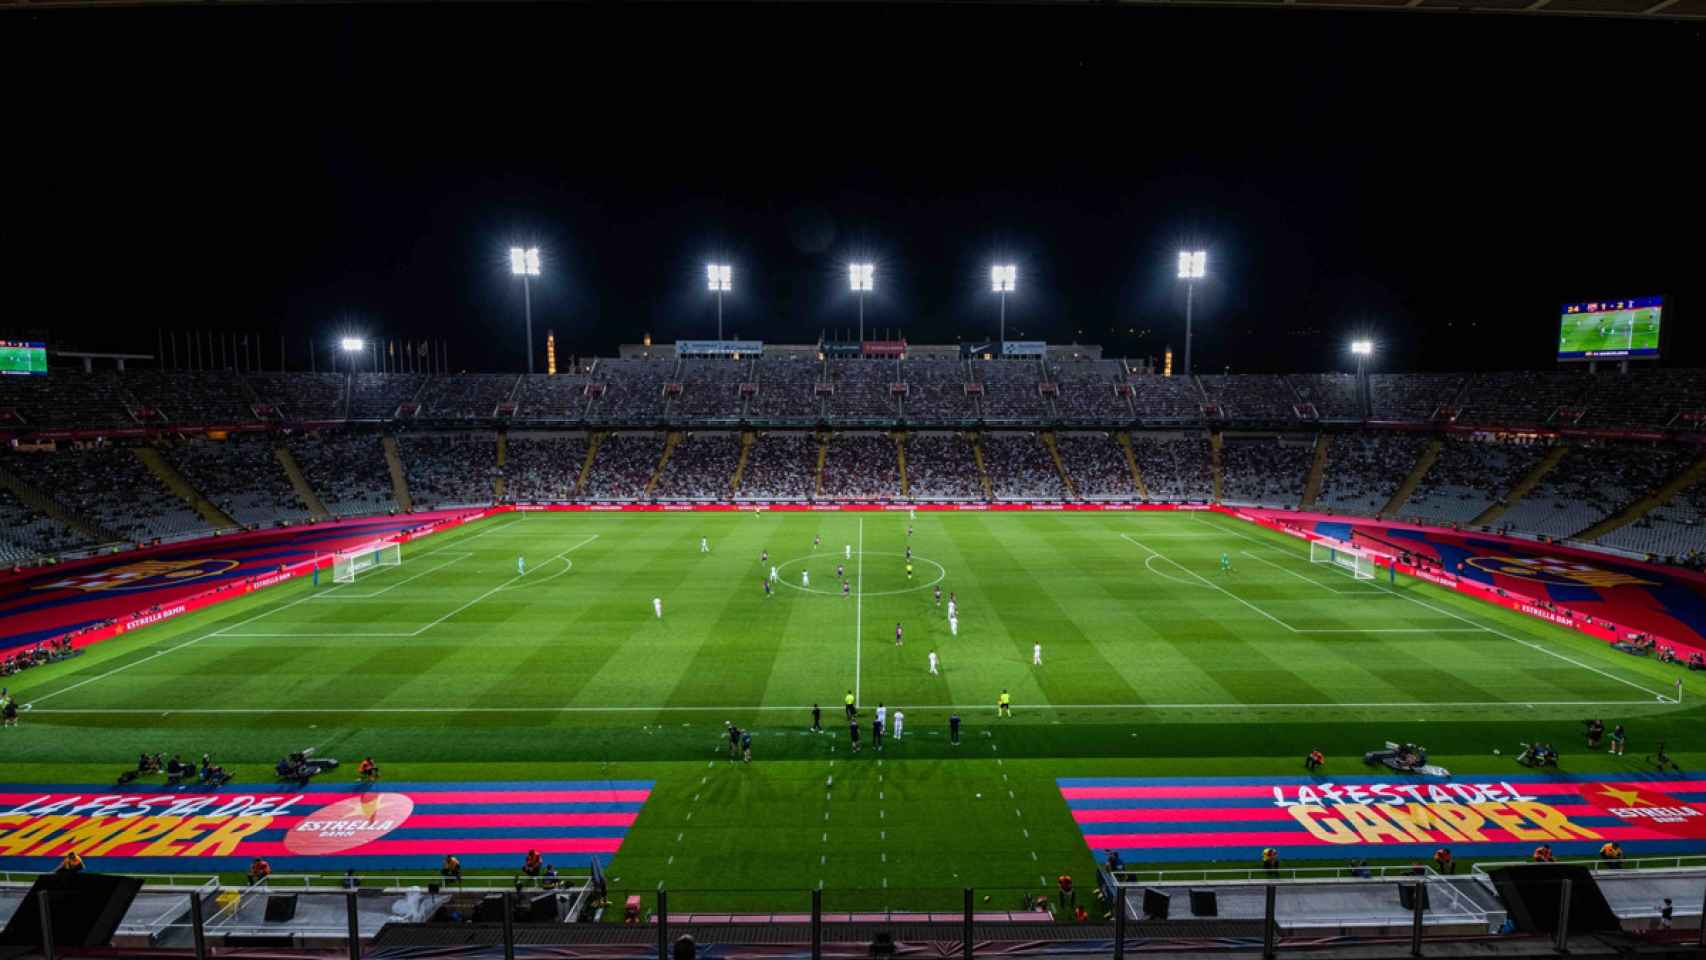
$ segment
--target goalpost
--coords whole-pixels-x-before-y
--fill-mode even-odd
[[[1310,563],[1337,565],[1349,571],[1355,580],[1373,580],[1375,576],[1375,568],[1372,556],[1367,552],[1344,543],[1331,540],[1311,540],[1310,545]]]
[[[359,574],[377,567],[395,567],[401,565],[400,546],[394,542],[376,542],[335,555],[333,566],[333,582],[338,583],[353,583]]]

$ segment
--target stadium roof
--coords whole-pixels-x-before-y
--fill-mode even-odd
[[[1663,20],[1706,20],[1706,0],[1114,0],[1119,3],[1141,6],[1212,8],[1291,9],[1351,11],[1377,10],[1420,13],[1464,13],[1554,17],[1561,16],[1606,17]],[[0,0],[0,10],[68,7],[89,8],[153,6],[216,6],[295,5],[303,0]],[[1050,0],[1056,3],[1090,3],[1096,0]]]

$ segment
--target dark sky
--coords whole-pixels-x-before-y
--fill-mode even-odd
[[[1694,136],[1705,56],[1700,25],[1472,16],[1175,11],[1098,6],[813,6],[348,6],[55,11],[0,14],[0,76],[7,84],[7,191],[0,240],[8,267],[0,325],[91,348],[153,347],[161,327],[262,332],[270,367],[282,332],[294,366],[340,331],[447,338],[461,368],[522,369],[521,296],[504,259],[511,242],[538,242],[547,272],[533,288],[535,330],[556,329],[564,352],[599,352],[638,338],[710,337],[716,319],[702,264],[720,258],[735,264],[736,291],[726,302],[727,333],[796,343],[856,322],[844,264],[858,256],[879,264],[867,327],[900,328],[916,343],[992,336],[998,309],[986,273],[997,258],[1019,263],[1019,291],[1008,301],[1010,337],[1105,343],[1111,355],[1151,355],[1183,342],[1183,293],[1172,274],[1180,245],[1209,248],[1211,278],[1197,289],[1197,370],[1342,370],[1349,334],[1365,330],[1382,345],[1378,369],[1533,367],[1548,363],[1562,301],[1666,293],[1670,362],[1700,362],[1706,339],[1685,325],[1703,303],[1699,230],[1706,192]]]

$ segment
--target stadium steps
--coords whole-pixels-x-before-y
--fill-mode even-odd
[[[384,436],[381,441],[390,476],[394,499],[405,512],[412,512],[414,508],[412,497],[408,488],[407,479],[396,439],[391,436]]]
[[[578,475],[575,490],[578,497],[586,488],[596,453],[603,439],[607,436],[609,432],[599,432],[591,435],[588,439],[586,455]]]
[[[743,431],[741,435],[741,446],[736,466],[730,481],[730,492],[738,494],[751,450],[756,441],[756,431]]]
[[[1546,477],[1568,452],[1570,447],[1560,444],[1550,449],[1541,459],[1501,500],[1494,503],[1471,521],[1471,525],[1480,526],[1491,524],[1510,508],[1518,503]]]
[[[910,492],[905,453],[905,435],[897,431],[890,435],[895,443],[898,463],[900,488],[902,497],[910,497]]]
[[[295,493],[316,520],[330,520],[330,514],[307,480],[305,475],[291,452],[286,446],[281,445],[274,448],[275,458],[285,472]]]
[[[128,539],[107,529],[84,517],[74,513],[53,499],[4,469],[0,469],[0,486],[4,486],[21,502],[38,512],[68,526],[97,543],[108,543]]]
[[[1221,433],[1216,431],[1211,431],[1209,436],[1211,448],[1212,492],[1214,502],[1218,503],[1222,501],[1223,483],[1223,465],[1222,461],[1223,437]]]
[[[677,445],[681,442],[684,434],[680,431],[670,431],[666,437],[666,443],[659,460],[652,472],[644,491],[643,499],[650,500],[656,485],[666,467]]]
[[[503,472],[507,459],[507,433],[499,432],[497,436],[496,452],[498,472],[494,475],[493,486],[494,502],[500,503],[504,500],[507,490],[506,480]]]
[[[196,488],[172,465],[164,458],[158,449],[151,447],[136,447],[134,451],[139,460],[167,489],[190,505],[203,519],[216,529],[230,528],[239,526],[236,520],[221,510]]]
[[[820,497],[822,493],[822,480],[831,434],[827,432],[818,433],[819,447],[816,466],[814,474],[814,497]]]
[[[1039,438],[1047,449],[1069,496],[1076,499],[1076,488],[1070,476],[1058,451],[1055,431],[1041,431]]]
[[[1706,476],[1706,455],[1702,455],[1687,467],[1661,486],[1645,496],[1639,498],[1622,509],[1573,535],[1570,539],[1594,540],[1640,519],[1655,508],[1669,501],[1680,492]]]
[[[1325,434],[1318,434],[1313,458],[1299,506],[1300,510],[1309,510],[1313,508],[1323,485],[1325,471],[1331,439]]]
[[[974,460],[977,467],[980,481],[986,501],[993,501],[992,485],[987,472],[981,444],[981,436],[974,433],[968,433],[967,436],[970,441],[974,455]]]
[[[1432,439],[1422,452],[1413,468],[1382,509],[1376,516],[1380,519],[1389,519],[1400,511],[1421,481],[1437,460],[1440,454],[1443,444],[1440,439]]]
[[[1129,469],[1135,487],[1146,500],[1150,495],[1136,460],[1135,452],[1132,446],[1129,433],[1121,431],[1115,434],[1117,442],[1121,447]],[[1217,500],[1219,488],[1218,446],[1215,447],[1215,492]]]

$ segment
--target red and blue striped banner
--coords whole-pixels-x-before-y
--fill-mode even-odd
[[[137,789],[117,790],[109,787],[0,785],[0,870],[49,870],[67,853],[75,850],[95,871],[182,872],[187,869],[240,870],[258,855],[286,872],[438,868],[447,853],[457,856],[465,868],[519,868],[528,850],[538,850],[546,862],[558,867],[578,867],[615,855],[651,793],[653,781],[552,781],[544,782],[398,783],[357,790],[346,784],[269,791]]]
[[[1527,857],[1541,844],[1549,844],[1557,855],[1593,855],[1608,841],[1616,841],[1628,855],[1706,852],[1706,779],[1699,775],[1559,774],[1509,774],[1452,778],[1286,777],[1061,779],[1056,782],[1089,847],[1097,854],[1114,849],[1128,862],[1258,862],[1262,849],[1272,847],[1287,859],[1425,859],[1443,845],[1460,857]]]

